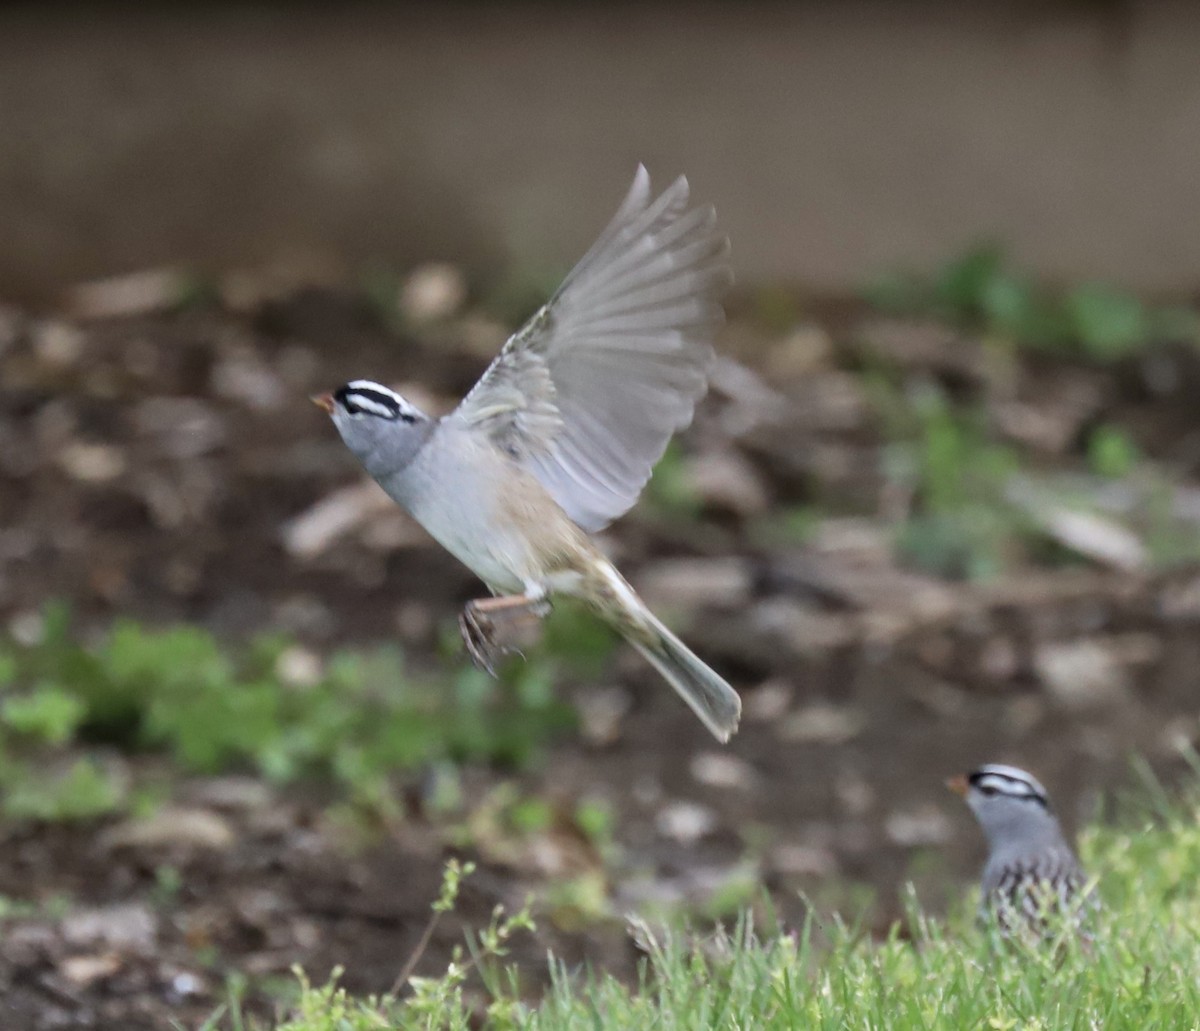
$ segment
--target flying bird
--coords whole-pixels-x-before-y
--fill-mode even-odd
[[[498,639],[497,626],[514,617],[544,617],[554,594],[576,598],[646,657],[720,741],[727,741],[738,725],[742,705],[736,692],[659,621],[589,537],[633,506],[673,434],[690,423],[714,359],[712,340],[724,317],[720,298],[731,281],[727,239],[717,231],[714,209],[690,206],[688,182],[682,177],[653,199],[648,172],[640,166],[629,192],[609,225],[548,302],[514,335],[459,406],[445,417],[433,419],[390,388],[361,378],[312,399],[329,414],[345,443],[371,476],[437,540],[486,584],[494,596],[467,603],[459,623],[471,658],[490,673],[496,656],[509,649]]]

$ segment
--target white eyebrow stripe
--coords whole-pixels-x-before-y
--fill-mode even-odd
[[[977,782],[980,787],[991,787],[1012,795],[1035,796],[1039,794],[1034,787],[1027,782],[1017,778],[1012,778],[1002,774],[984,774]]]
[[[378,402],[364,393],[353,391],[347,396],[359,410],[385,418],[392,419],[396,418],[397,414],[396,410]]]
[[[363,379],[348,382],[345,387],[351,391],[363,390],[385,395],[399,401],[403,399],[391,389],[377,382]]]
[[[1044,791],[1038,789],[1036,784],[1017,778],[998,773],[981,774],[972,784],[972,788],[989,796],[998,796],[1014,800],[1033,802],[1048,810],[1051,806]]]
[[[369,405],[363,402],[374,401],[376,406],[383,404],[395,405],[386,413],[380,413],[378,407],[371,408],[371,414],[386,414],[387,418],[400,419],[410,422],[415,422],[425,417],[423,413],[397,392],[377,382],[361,379],[347,382],[343,388],[345,396],[361,409],[366,409]]]

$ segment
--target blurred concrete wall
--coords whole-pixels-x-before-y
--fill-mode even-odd
[[[877,3],[664,5],[482,4],[327,11],[301,6],[248,11],[196,4],[185,13],[89,13],[88,8],[0,10],[0,294],[44,294],[72,280],[173,261],[229,268],[306,250],[399,265],[435,256],[487,265],[507,255],[551,268],[577,255],[612,209],[639,159],[661,180],[686,170],[698,195],[715,202],[732,236],[742,280],[787,280],[838,292],[895,263],[933,264],[985,233],[1009,242],[1017,258],[1049,276],[1110,278],[1144,290],[1193,290],[1200,284],[1200,3]]]

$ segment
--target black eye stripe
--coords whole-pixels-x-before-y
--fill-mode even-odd
[[[350,414],[366,414],[391,420],[400,420],[406,422],[415,422],[416,416],[402,405],[394,396],[368,387],[356,386],[344,386],[335,394],[335,398]]]
[[[1045,808],[1049,808],[1048,801],[1043,794],[1027,781],[996,770],[983,769],[973,772],[968,778],[971,785],[987,796],[1003,795],[1012,798],[1030,800],[1036,802]]]

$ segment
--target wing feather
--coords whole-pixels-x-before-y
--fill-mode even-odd
[[[585,529],[597,530],[632,507],[672,435],[691,421],[695,405],[705,391],[713,354],[711,341],[724,316],[720,298],[730,281],[726,239],[718,233],[712,207],[688,208],[689,187],[682,176],[653,201],[646,169],[640,166],[630,190],[612,221],[564,281],[552,300],[515,334],[457,410],[449,416],[487,433],[496,445],[525,465],[572,519]]]

